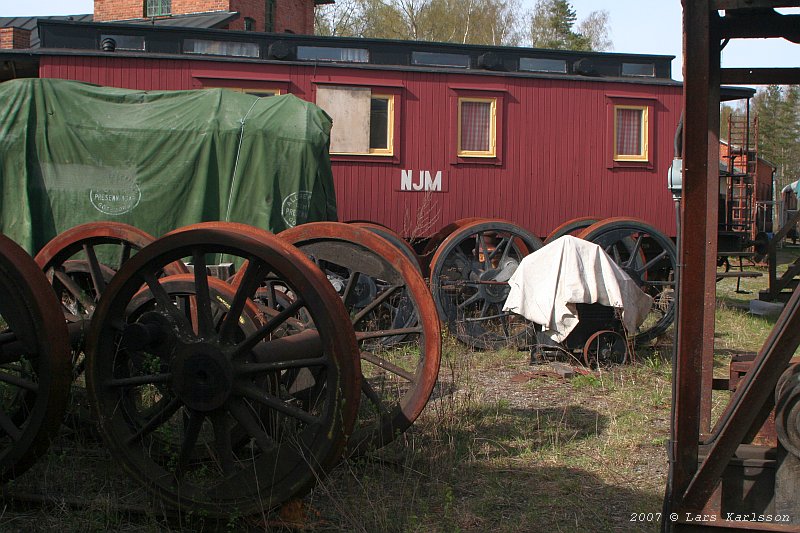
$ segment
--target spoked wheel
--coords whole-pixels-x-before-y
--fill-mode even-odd
[[[327,280],[303,254],[274,236],[255,237],[220,229],[196,229],[165,236],[134,255],[108,284],[93,319],[88,340],[87,386],[100,418],[100,430],[107,445],[131,476],[176,508],[220,516],[255,513],[272,507],[309,489],[320,475],[340,458],[357,413],[360,375],[356,341],[346,310]],[[294,298],[286,309],[268,313],[254,332],[248,325],[247,308],[254,308],[250,298],[267,279],[280,280]],[[239,286],[220,302],[216,281],[210,281],[207,271],[208,258],[220,255],[248,261]],[[187,257],[194,266],[193,289],[182,287],[183,294],[191,294],[188,305],[179,306],[176,292],[170,293],[169,280],[157,278],[166,265]],[[146,312],[135,312],[144,291],[154,303]],[[298,332],[292,325],[299,323],[298,315],[311,327]]]
[[[624,364],[628,358],[628,351],[626,341],[624,337],[616,331],[608,330],[604,330],[593,333],[586,342],[583,348],[583,353],[584,363],[587,367],[592,368],[604,367],[619,364]]]
[[[457,220],[446,225],[429,238],[420,255],[420,259],[421,263],[424,267],[424,275],[428,277],[432,268],[432,258],[436,251],[445,239],[457,230],[468,224],[487,219],[480,217],[468,217]]]
[[[634,343],[642,343],[651,340],[664,333],[673,322],[675,310],[675,272],[677,261],[677,255],[674,243],[666,236],[645,222],[636,219],[619,217],[606,219],[591,226],[582,232],[579,237],[602,247],[608,254],[637,284],[646,293],[652,297],[654,302],[649,315],[636,332],[628,332],[633,338]]]
[[[397,233],[387,227],[377,224],[369,222],[356,221],[347,223],[365,229],[380,236],[389,242],[401,251],[415,266],[421,274],[422,271],[420,258],[410,244]]]
[[[170,342],[159,343],[153,336],[158,336],[160,328],[166,325],[158,312],[158,304],[151,290],[145,286],[137,292],[126,309],[127,321],[130,326],[121,340],[122,345],[127,351],[131,365],[142,371],[148,368],[160,368],[159,360],[168,357],[175,346]],[[175,307],[194,325],[198,325],[197,289],[194,274],[180,274],[161,278],[159,282]],[[212,320],[216,327],[220,326],[232,304],[237,289],[218,278],[208,277],[208,290]],[[164,407],[171,397],[165,383],[153,383],[148,391],[125,399],[143,402],[138,406],[130,407],[127,412],[141,414],[140,423],[146,423],[150,417]],[[182,427],[176,427],[171,431],[156,432],[150,445],[154,454],[159,448],[162,454],[170,454],[176,458],[180,452],[181,444],[186,437]],[[266,317],[251,300],[247,300],[237,325],[239,331],[237,336],[239,341],[256,332],[259,326],[265,323]],[[274,391],[278,390],[276,375],[265,382]],[[186,455],[192,460],[202,459],[202,455]],[[201,442],[199,438],[196,447],[208,446],[208,442]],[[245,433],[240,429],[237,440],[245,437]]]
[[[61,304],[62,311],[69,325],[72,348],[72,370],[73,378],[71,406],[66,419],[68,425],[74,428],[85,426],[91,421],[91,414],[85,397],[84,360],[85,336],[96,306],[104,290],[117,270],[137,252],[156,239],[149,234],[128,224],[114,222],[92,222],[74,227],[60,234],[46,244],[35,257],[35,261],[44,272]],[[184,265],[179,262],[165,266],[164,274],[171,275],[188,272]]]
[[[538,238],[516,225],[503,221],[488,221],[484,219],[473,222],[457,230],[442,242],[432,260],[430,283],[434,300],[441,319],[458,339],[470,346],[479,349],[495,349],[505,346],[522,346],[528,344],[533,333],[533,325],[518,315],[502,310],[510,289],[508,283],[523,257],[540,248],[542,243]]]
[[[778,440],[783,447],[793,455],[800,458],[800,364],[790,365],[780,377],[777,383],[775,391],[775,425]]]
[[[545,245],[550,243],[559,238],[566,235],[576,235],[585,229],[598,222],[598,219],[594,217],[578,217],[565,222],[553,229],[544,242]]]
[[[350,314],[360,347],[362,376],[362,397],[357,424],[348,446],[349,454],[356,454],[376,449],[390,442],[411,425],[424,409],[437,380],[441,351],[441,334],[435,306],[429,291],[415,265],[394,246],[377,235],[352,225],[329,222],[303,224],[278,235],[296,246],[318,264],[339,294]]]
[[[9,480],[25,471],[43,454],[58,431],[66,407],[70,381],[69,339],[63,315],[46,279],[30,256],[10,239],[0,235],[0,402],[0,481]]]

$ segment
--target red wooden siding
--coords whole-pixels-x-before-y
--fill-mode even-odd
[[[398,93],[396,105],[399,135],[395,139],[395,158],[349,156],[332,158],[340,220],[365,219],[376,221],[408,235],[418,212],[427,211],[435,216],[424,223],[429,233],[456,219],[470,216],[506,218],[543,237],[564,220],[581,216],[634,216],[645,220],[671,235],[675,234],[674,207],[666,185],[666,171],[673,157],[673,139],[682,103],[680,86],[611,82],[599,79],[586,81],[494,75],[356,69],[316,66],[181,60],[52,56],[41,59],[40,75],[136,89],[187,89],[218,85],[220,80],[235,80],[250,87],[279,87],[312,102],[319,83],[368,86],[379,92],[387,87]],[[462,93],[481,94],[502,98],[497,161],[464,162],[455,158],[455,132],[457,96]],[[647,101],[651,107],[650,164],[611,165],[612,144],[609,106],[620,96]],[[443,192],[426,193],[400,191],[401,170],[413,170],[416,183],[419,171],[442,172]]]

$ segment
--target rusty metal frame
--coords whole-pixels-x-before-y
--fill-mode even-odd
[[[674,384],[674,400],[670,449],[670,475],[666,494],[662,530],[675,532],[716,530],[797,531],[798,526],[761,522],[745,524],[726,520],[712,497],[732,459],[749,433],[763,422],[764,410],[772,407],[774,386],[800,342],[800,292],[795,292],[716,426],[711,430],[711,399],[714,329],[719,137],[719,83],[800,83],[800,69],[721,69],[720,43],[727,39],[781,37],[800,43],[800,16],[779,14],[773,8],[799,6],[798,1],[738,0],[682,0],[684,11],[684,108],[683,208],[681,218],[680,282]],[[690,517],[715,516],[713,523],[700,523]]]

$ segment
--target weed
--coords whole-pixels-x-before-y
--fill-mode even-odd
[[[576,389],[580,389],[588,387],[598,387],[602,386],[602,381],[597,377],[591,374],[587,374],[585,375],[579,375],[574,377],[571,381],[572,386]]]

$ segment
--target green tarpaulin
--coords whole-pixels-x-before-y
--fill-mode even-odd
[[[61,231],[85,222],[111,220],[127,223],[159,236],[175,228],[197,222],[219,220],[245,223],[277,232],[299,223],[336,219],[335,196],[328,151],[331,120],[320,108],[290,95],[263,98],[221,89],[190,91],[134,91],[52,79],[26,79],[0,83],[0,230],[33,253]]]

